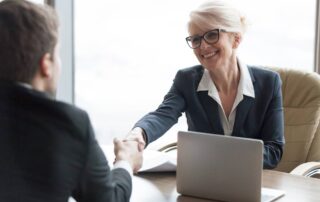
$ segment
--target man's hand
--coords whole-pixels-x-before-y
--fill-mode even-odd
[[[144,134],[144,133],[143,129],[142,129],[138,127],[135,128],[128,133],[128,134],[124,140],[125,141],[136,141],[138,143],[139,151],[143,151],[146,145]]]
[[[125,140],[123,141],[116,138],[114,140],[114,148],[115,158],[116,156],[115,162],[119,161],[120,160],[124,160],[128,162],[131,166],[133,170],[134,173],[137,173],[140,168],[141,168],[143,160],[142,152],[138,150],[138,142],[136,141],[131,141]]]

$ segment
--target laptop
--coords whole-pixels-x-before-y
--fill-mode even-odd
[[[188,132],[178,131],[178,138],[177,173],[177,192],[184,195],[222,201],[239,201],[252,202],[262,201],[264,202],[273,201],[284,195],[284,191],[266,188],[261,188],[262,173],[263,165],[263,142],[260,140],[228,136],[194,132]]]

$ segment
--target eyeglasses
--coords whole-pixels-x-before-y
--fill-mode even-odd
[[[211,30],[205,33],[201,36],[197,35],[186,37],[186,40],[190,48],[195,49],[201,46],[201,42],[203,38],[206,42],[206,43],[211,44],[217,43],[219,40],[220,31],[221,32],[227,32],[226,30],[222,29],[213,29],[215,30]]]

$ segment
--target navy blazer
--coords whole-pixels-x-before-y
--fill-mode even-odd
[[[244,95],[243,99],[238,106],[232,136],[244,137],[264,140],[264,168],[275,168],[282,156],[284,143],[284,127],[282,102],[281,81],[280,76],[275,72],[252,66],[248,66],[255,93],[255,99]],[[196,66],[180,70],[176,74],[172,87],[166,95],[162,103],[156,111],[147,114],[135,124],[135,127],[141,127],[146,132],[147,144],[157,139],[176,123],[183,112],[185,112],[189,131],[194,131],[219,134],[224,134],[218,111],[218,105],[216,101],[209,96],[207,91],[197,91],[198,86],[204,72],[203,66]]]
[[[85,111],[70,105],[50,99],[44,93],[9,82],[0,81],[0,180],[0,202],[67,202],[70,196],[81,202],[129,201],[132,189],[132,181],[129,173],[122,168],[111,170],[105,157],[96,139],[88,116]]]

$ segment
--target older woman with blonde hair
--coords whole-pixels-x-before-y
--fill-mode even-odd
[[[160,137],[172,126],[176,123],[181,114],[185,112],[188,125],[188,130],[225,135],[259,139],[264,141],[264,168],[275,168],[282,157],[284,141],[284,130],[281,85],[281,80],[277,73],[259,67],[249,66],[239,60],[237,56],[237,51],[247,27],[245,16],[224,1],[212,0],[202,5],[197,9],[191,12],[188,24],[189,35],[186,39],[188,46],[192,49],[200,64],[189,68],[179,70],[176,75],[172,86],[157,110],[149,113],[137,122],[126,138],[140,142],[141,148]]]

